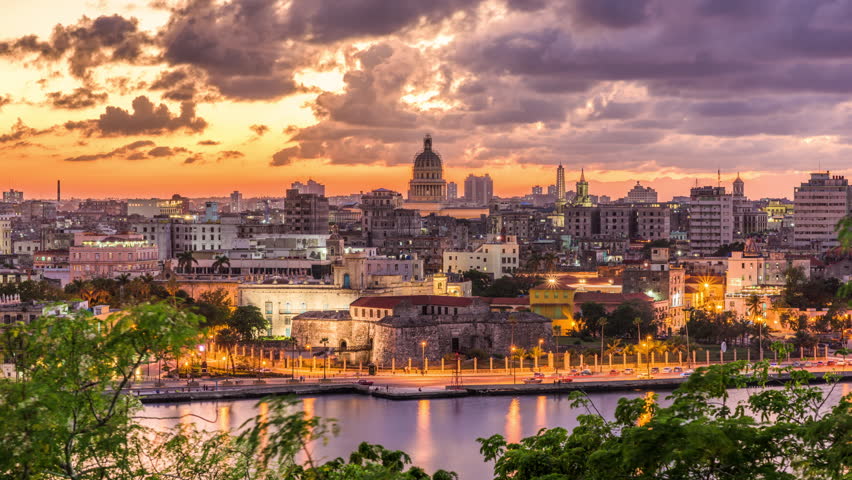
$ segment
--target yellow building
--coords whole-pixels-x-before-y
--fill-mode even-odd
[[[554,279],[549,279],[543,283],[531,289],[529,293],[531,311],[551,319],[554,332],[554,335],[564,335],[576,329],[577,325],[574,315],[574,299],[575,289],[567,286]]]

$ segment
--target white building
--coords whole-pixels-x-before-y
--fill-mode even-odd
[[[811,179],[794,189],[794,245],[798,248],[805,248],[819,250],[825,250],[839,245],[838,237],[835,227],[839,220],[852,213],[852,190],[843,176],[832,176],[827,172],[811,173]]]
[[[788,258],[782,253],[771,253],[767,255],[748,249],[744,252],[732,252],[727,261],[726,284],[726,293],[734,294],[762,287],[780,287],[785,285],[786,279],[785,273],[788,268],[800,268],[806,277],[810,277],[810,260]]]
[[[628,193],[625,200],[628,203],[656,203],[658,200],[658,193],[651,187],[642,187],[638,180],[636,184]]]
[[[459,273],[471,270],[475,270],[490,274],[495,278],[506,276],[516,271],[519,267],[519,247],[516,236],[509,236],[489,235],[486,242],[473,251],[443,251],[443,269],[447,272],[455,272]]]
[[[691,252],[704,255],[711,254],[723,245],[732,243],[734,228],[733,201],[732,194],[725,194],[725,187],[720,187],[705,186],[692,188],[689,209],[689,240]]]
[[[149,218],[153,217],[160,214],[160,199],[152,198],[150,199],[128,199],[128,216],[134,215],[138,215]]]

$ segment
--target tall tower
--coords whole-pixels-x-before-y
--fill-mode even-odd
[[[560,162],[557,169],[556,190],[557,190],[556,195],[557,196],[556,200],[564,202],[565,200],[566,183],[565,182],[564,169]]]
[[[740,176],[738,171],[737,177],[733,183],[733,195],[737,197],[744,197],[744,183]]]
[[[585,179],[584,174],[584,169],[581,169],[581,175],[580,179],[576,184],[576,196],[574,200],[574,205],[579,206],[593,206],[589,195],[589,188],[588,184]]]

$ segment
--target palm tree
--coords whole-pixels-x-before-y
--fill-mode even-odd
[[[762,312],[762,308],[761,299],[756,295],[752,295],[747,298],[746,303],[747,311],[753,323],[758,323],[759,330],[758,333],[758,339],[760,356],[760,360],[763,360],[762,330],[763,322],[758,320]]]
[[[608,354],[620,354],[624,353],[628,347],[622,344],[622,339],[616,338],[608,343],[605,353]]]
[[[115,280],[119,287],[119,297],[121,302],[125,301],[124,300],[124,291],[125,287],[130,281],[130,274],[126,273],[123,273],[115,277]]]
[[[228,272],[230,269],[230,261],[228,257],[224,255],[216,256],[211,266],[212,270],[215,272],[223,273],[223,269],[224,271],[227,267]]]
[[[527,259],[526,265],[526,269],[530,272],[534,273],[539,271],[542,261],[542,257],[536,252],[532,252]]]
[[[329,341],[328,337],[324,337],[322,338],[321,338],[319,343],[323,344],[325,351],[323,355],[323,380],[327,379],[326,378],[327,361],[328,355],[327,346],[329,342]]]
[[[546,252],[541,258],[542,263],[543,261],[545,272],[551,272],[555,264],[558,259],[558,257],[555,253],[551,252]]]
[[[640,317],[635,317],[632,323],[636,326],[637,330],[637,345],[641,340],[641,330],[642,318]]]
[[[107,303],[109,295],[106,291],[101,289],[97,289],[90,285],[86,285],[80,292],[82,299],[88,302],[92,305]]]
[[[198,264],[198,260],[194,258],[192,251],[186,251],[178,254],[177,256],[179,269],[184,273],[188,273],[193,264]]]
[[[542,356],[544,356],[544,350],[539,346],[535,346],[530,349],[529,356],[533,359],[541,359]]]

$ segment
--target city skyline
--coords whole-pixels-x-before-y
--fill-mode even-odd
[[[330,196],[383,187],[404,192],[421,136],[429,131],[441,146],[446,180],[461,184],[468,175],[490,174],[499,196],[524,195],[535,184],[550,185],[553,168],[562,162],[570,185],[584,167],[592,193],[620,197],[638,180],[657,189],[662,200],[686,193],[693,184],[715,184],[719,168],[727,185],[740,172],[754,198],[788,196],[810,172],[828,170],[849,177],[848,72],[836,62],[852,55],[843,45],[852,9],[839,2],[687,2],[674,6],[645,0],[600,8],[596,2],[441,1],[436,4],[397,1],[397,8],[371,12],[369,2],[352,2],[338,15],[330,15],[333,2],[246,2],[141,3],[106,0],[71,6],[54,0],[16,3],[1,22],[0,59],[5,75],[0,87],[0,147],[5,171],[0,186],[27,191],[30,197],[51,198],[55,179],[62,179],[68,197],[164,196],[176,192],[191,196],[225,195],[235,189],[253,196],[280,194],[288,183],[310,176],[327,185]]]

